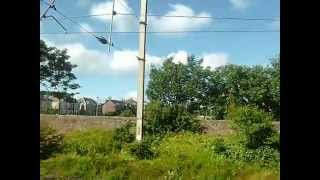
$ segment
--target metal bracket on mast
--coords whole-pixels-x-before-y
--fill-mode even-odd
[[[54,16],[50,15],[49,16],[47,15],[48,11],[52,8],[52,9],[56,10],[55,4],[55,0],[52,0],[48,5],[47,9],[45,11],[40,17],[40,21],[44,18],[51,18],[66,32],[64,33],[68,33],[66,28],[62,25],[63,24],[59,22],[58,19],[57,20]]]
[[[114,9],[115,4],[115,0],[113,0],[112,10],[112,14],[110,27],[109,36],[109,45],[108,49],[109,53],[112,45],[113,45],[112,40],[112,35],[113,25],[114,15],[116,15],[117,14],[115,10]]]

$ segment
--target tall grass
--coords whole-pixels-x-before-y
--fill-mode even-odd
[[[236,144],[232,137],[222,137],[203,135],[191,133],[183,133],[167,135],[162,138],[147,137],[148,141],[145,142],[145,146],[137,146],[136,143],[120,139],[123,143],[122,147],[115,150],[119,143],[115,142],[120,132],[125,134],[130,132],[124,131],[109,131],[101,129],[94,129],[82,132],[76,132],[65,135],[63,152],[51,158],[41,161],[41,176],[72,177],[79,177],[82,179],[279,179],[279,175],[274,167],[263,166],[259,166],[260,161],[248,161],[233,159],[237,156],[227,156],[227,153],[220,153],[234,150],[232,146]],[[145,154],[152,152],[154,156],[147,158],[142,158]],[[138,155],[134,152],[139,152]]]

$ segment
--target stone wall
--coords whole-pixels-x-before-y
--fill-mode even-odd
[[[125,117],[103,116],[88,116],[66,115],[50,115],[40,114],[40,126],[48,126],[57,129],[60,133],[64,133],[76,130],[81,130],[89,128],[102,128],[111,129],[120,127],[124,124],[130,121],[135,122],[136,117]],[[202,120],[201,123],[206,127],[208,134],[228,134],[233,132],[229,125],[229,120]],[[280,122],[274,122],[275,128],[280,132]]]

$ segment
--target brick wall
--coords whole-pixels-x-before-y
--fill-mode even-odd
[[[65,115],[50,115],[40,114],[40,126],[49,126],[56,129],[61,133],[64,133],[76,130],[81,130],[89,128],[102,128],[111,129],[120,127],[124,124],[130,121],[135,122],[136,117],[124,117],[102,116],[87,116]],[[225,120],[202,120],[201,123],[206,127],[209,134],[228,134],[233,132],[229,125],[229,121]],[[280,132],[280,122],[274,122],[275,128]]]

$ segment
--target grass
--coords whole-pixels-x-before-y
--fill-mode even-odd
[[[90,129],[90,130],[74,132],[66,135],[63,142],[63,151],[45,160],[40,160],[41,172],[41,176],[70,177],[79,177],[82,179],[218,179],[225,180],[223,179],[251,180],[249,179],[275,180],[279,179],[279,172],[277,166],[264,167],[259,165],[260,161],[247,162],[240,159],[235,159],[229,158],[225,155],[217,152],[224,150],[217,143],[217,139],[223,139],[222,144],[230,145],[236,143],[234,136],[219,136],[188,133],[181,133],[168,135],[161,139],[150,138],[145,142],[146,146],[138,146],[133,142],[129,142],[124,143],[120,150],[114,148],[115,140],[115,131],[99,129]],[[155,155],[152,158],[142,159],[131,152],[138,152],[141,157],[151,152]],[[214,150],[218,148],[218,151]]]

